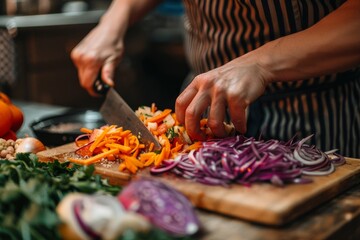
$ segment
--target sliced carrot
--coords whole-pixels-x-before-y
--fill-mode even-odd
[[[139,154],[140,150],[138,147],[132,154],[131,156],[135,158],[137,158]]]
[[[135,174],[137,172],[138,168],[133,164],[129,161],[125,161],[127,160],[123,161],[125,162],[126,167],[131,173]]]
[[[106,157],[108,161],[115,161],[116,159],[115,155],[111,154],[112,155],[109,155]]]
[[[125,137],[131,134],[131,131],[129,130],[124,130],[126,131],[122,131],[119,135],[121,137]]]
[[[77,147],[79,147],[83,146],[88,143],[89,143],[89,140],[87,139],[79,139],[81,140],[77,140],[75,143]]]
[[[208,119],[201,119],[200,122],[200,126],[203,127],[206,125],[207,125]]]
[[[180,144],[179,142],[176,142],[175,145],[176,146],[171,149],[171,153],[177,153],[182,149],[183,145],[184,144]]]
[[[121,171],[122,171],[126,169],[126,165],[123,161],[122,163],[120,163],[118,168],[120,172]]]
[[[199,142],[196,142],[189,146],[184,150],[189,151],[191,150],[200,148],[202,146],[202,142],[198,141]]]
[[[162,134],[161,136],[161,140],[162,139],[164,143],[163,146],[164,144],[163,150],[164,148],[163,159],[167,158],[165,159],[169,158],[170,155],[171,145],[169,140],[165,134]]]
[[[107,133],[110,129],[110,127],[108,127],[104,129],[102,133],[98,136],[91,146],[89,150],[92,152],[93,152],[100,142],[103,140]]]
[[[164,123],[163,123],[159,125],[156,131],[159,133],[156,135],[160,135],[166,133],[166,132],[168,129],[167,125]]]
[[[129,146],[125,146],[120,144],[114,143],[110,143],[112,144],[106,144],[105,146],[110,148],[113,149],[119,149],[119,151],[125,153],[129,153],[131,152],[131,148]]]
[[[160,166],[161,162],[161,157],[159,153],[158,155],[156,155],[154,159],[154,164],[153,162],[154,166]]]
[[[85,133],[91,134],[93,131],[93,130],[83,127],[81,129],[80,127],[80,132]]]
[[[156,154],[152,155],[144,164],[144,166],[149,166],[154,163],[156,156]]]
[[[84,159],[69,158],[68,160],[75,163],[85,165],[89,165],[99,161],[104,158],[112,154],[116,154],[120,151],[117,149],[113,149],[106,152],[95,155],[89,158],[84,160]]]
[[[140,144],[139,139],[135,136],[133,135],[129,137],[129,142],[131,149],[132,147],[131,153],[132,153],[138,149]]]
[[[139,159],[141,162],[145,162],[153,156],[157,154],[153,152],[148,152],[140,154]]]
[[[158,136],[161,134],[156,130],[151,130],[151,132],[154,136]]]
[[[151,106],[151,112],[154,113],[155,113],[155,112],[157,109],[155,103],[152,103]]]
[[[129,139],[128,138],[124,138],[124,142],[123,145],[125,146],[129,146]]]
[[[165,117],[171,113],[173,111],[170,109],[166,109],[164,110],[159,114],[155,116],[151,117],[146,120],[146,122],[158,122],[162,121]]]
[[[152,141],[149,146],[149,150],[150,152],[153,151],[154,147],[154,143]]]
[[[141,168],[143,167],[143,163],[134,157],[122,154],[120,154],[120,158],[126,161],[129,161],[130,162],[137,167]]]

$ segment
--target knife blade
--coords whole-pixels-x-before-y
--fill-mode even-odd
[[[161,146],[155,137],[147,128],[144,124],[137,116],[135,113],[122,97],[119,95],[113,87],[110,87],[103,83],[101,79],[98,78],[94,84],[94,90],[98,93],[103,94],[106,92],[105,100],[100,108],[100,112],[105,121],[109,124],[114,124],[118,126],[122,126],[124,129],[129,130],[138,137],[141,142],[148,146],[153,142],[155,150],[160,150]]]

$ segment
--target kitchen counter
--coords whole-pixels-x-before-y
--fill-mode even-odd
[[[360,184],[358,184],[338,196],[316,208],[304,215],[285,225],[280,227],[268,226],[250,222],[203,210],[197,210],[199,216],[204,230],[198,239],[209,240],[216,240],[220,239],[233,240],[250,239],[259,240],[267,239],[272,240],[287,239],[285,240],[296,239],[349,239],[351,240],[360,239]],[[14,100],[13,102],[22,109],[25,115],[25,121],[23,126],[18,134],[23,134],[27,133],[31,135],[27,124],[41,117],[51,114],[58,114],[67,109],[66,107],[34,103],[28,103]]]
[[[94,11],[89,11],[70,13],[63,13],[43,14],[39,15],[17,16],[0,16],[0,28],[7,28],[12,32],[18,29],[30,31],[35,28],[44,27],[64,26],[69,25],[90,24],[97,23],[105,11],[106,10],[92,10]]]

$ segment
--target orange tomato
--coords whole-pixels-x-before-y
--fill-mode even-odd
[[[10,98],[4,93],[2,92],[0,92],[0,100],[1,100],[7,104],[10,104],[11,102]]]
[[[12,104],[11,100],[10,99],[5,93],[1,92],[0,93],[0,102],[2,102],[6,104],[10,110],[11,112],[12,117],[10,129],[15,132],[19,130],[23,123],[24,119],[24,117],[22,111],[16,105]],[[4,131],[0,131],[0,133],[3,132],[3,134],[6,133],[5,130]],[[0,126],[2,126],[1,123]],[[1,119],[0,122],[2,121]],[[5,124],[4,122],[3,125]],[[0,135],[1,137],[1,133]]]
[[[15,141],[17,138],[17,137],[14,131],[10,130],[3,136],[1,137],[6,140],[7,140],[11,139]]]
[[[7,133],[11,128],[12,124],[12,113],[10,109],[6,103],[2,101],[0,101],[0,137]]]
[[[11,130],[15,132],[19,130],[23,123],[24,119],[24,117],[22,111],[16,106],[12,104],[9,104],[8,106],[10,109],[12,113],[13,120],[12,123]]]

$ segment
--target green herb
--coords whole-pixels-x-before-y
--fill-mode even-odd
[[[16,154],[16,160],[0,160],[0,239],[20,239],[29,240],[34,239],[38,240],[57,239],[61,239],[57,227],[60,221],[56,213],[56,207],[65,195],[71,192],[91,193],[101,193],[114,195],[118,194],[121,188],[117,186],[112,186],[108,184],[107,180],[103,179],[98,175],[94,175],[95,166],[84,166],[73,164],[67,162],[61,163],[57,161],[47,163],[43,162],[39,162],[35,154]],[[159,230],[153,228],[149,233],[145,234],[128,231],[118,239],[127,240],[143,239],[152,240],[169,240],[174,238]],[[175,238],[176,239],[191,239],[189,238]]]
[[[36,155],[32,154],[17,154],[16,160],[0,160],[0,239],[59,239],[59,235],[55,227],[59,224],[59,220],[55,211],[57,205],[66,194],[70,192],[76,192],[89,193],[102,192],[114,195],[120,191],[120,188],[109,185],[106,180],[97,175],[93,175],[94,171],[94,166],[87,167],[78,165],[70,165],[70,162],[61,163],[57,161],[46,163],[38,161]]]
[[[161,153],[161,150],[153,150],[154,153],[159,154]]]
[[[175,138],[179,136],[177,133],[175,133],[174,127],[172,127],[168,129],[166,133],[167,136],[170,141],[171,141]]]

